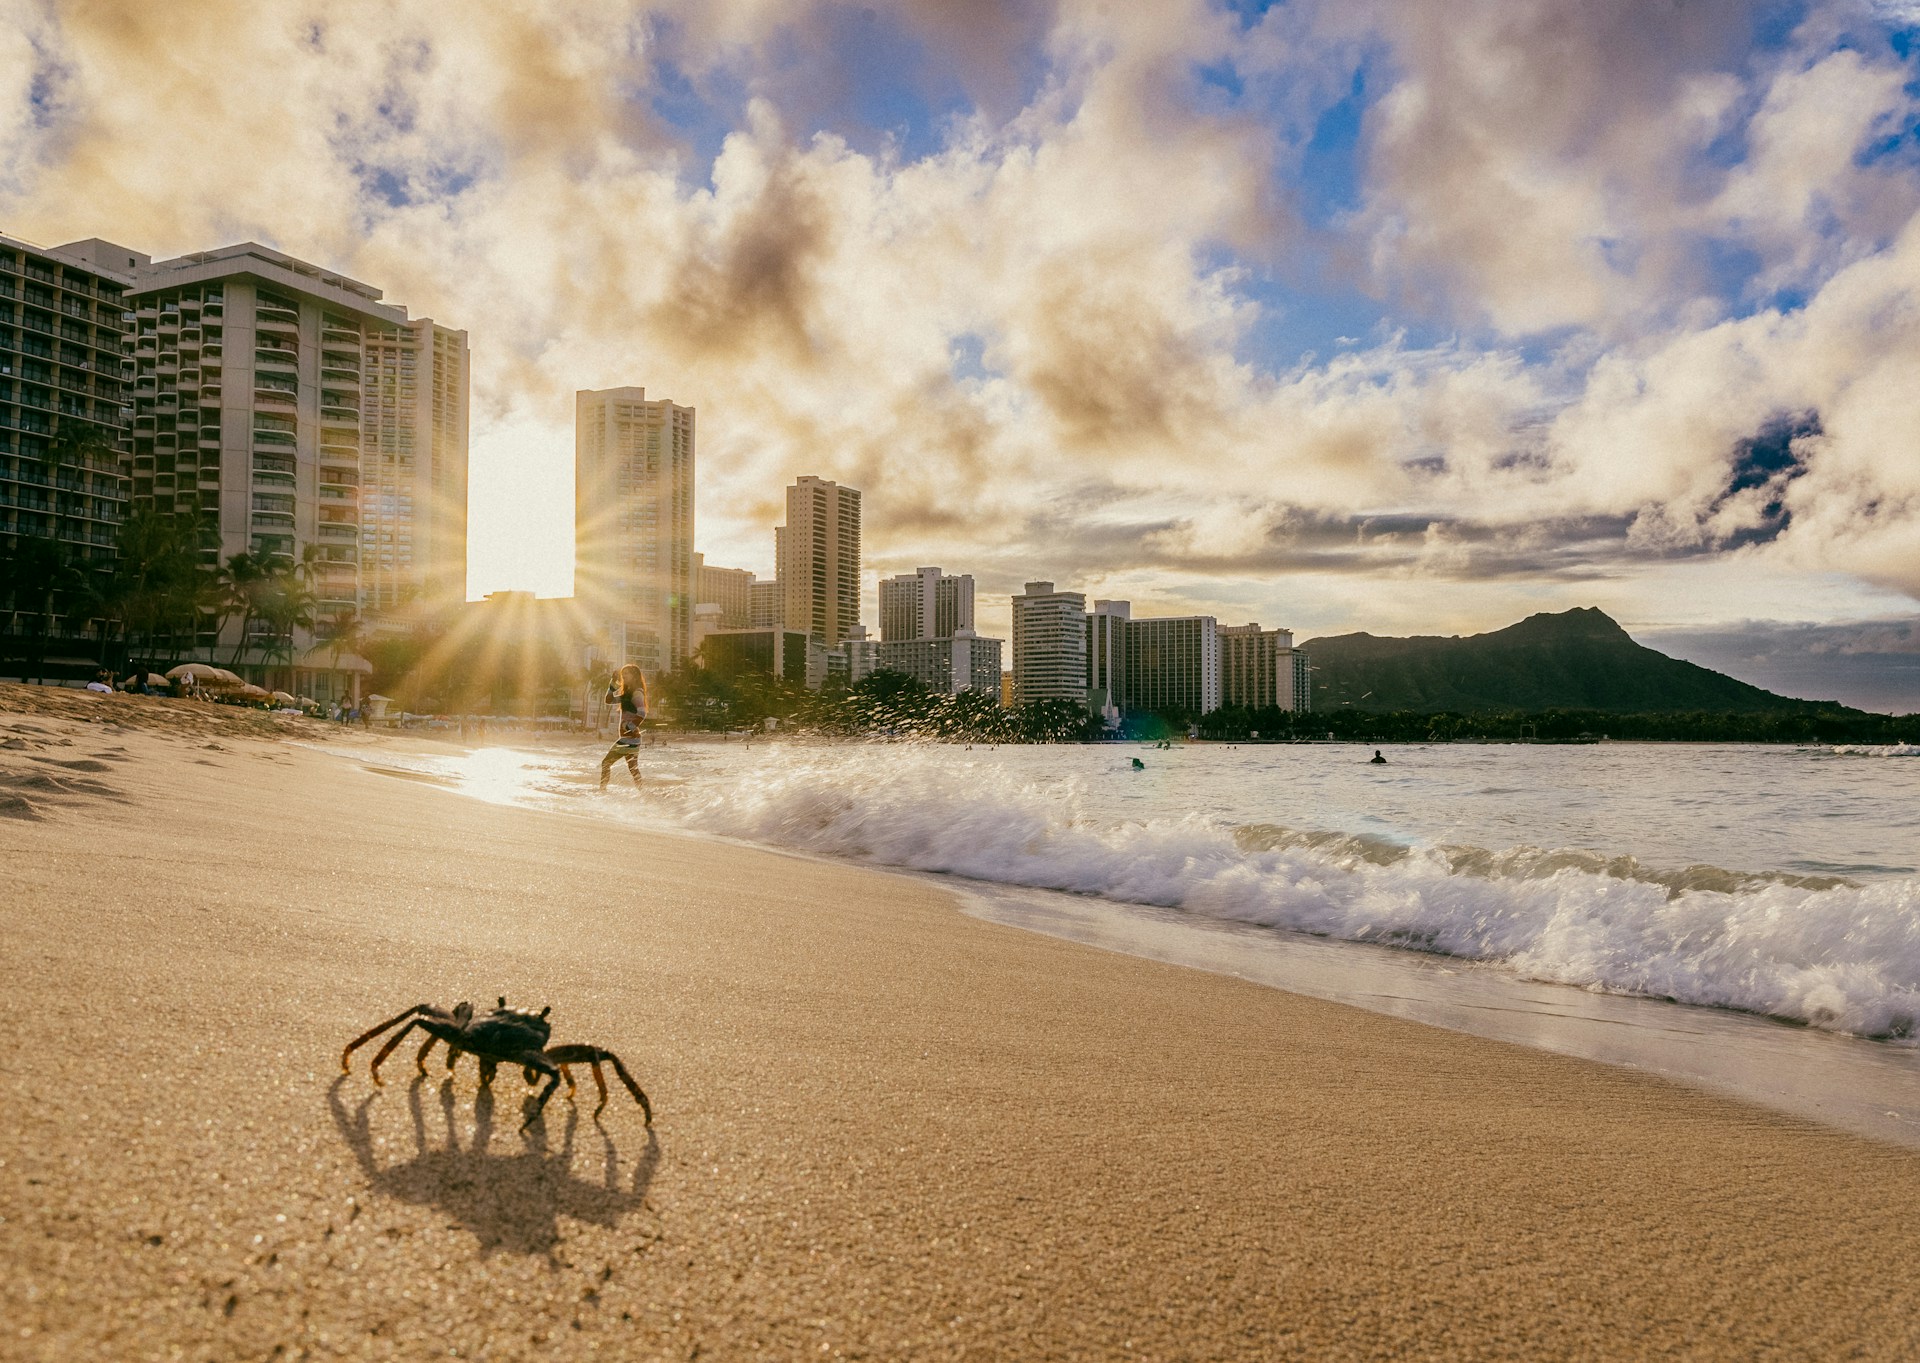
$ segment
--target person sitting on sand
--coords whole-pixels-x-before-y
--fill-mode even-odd
[[[643,673],[637,664],[627,663],[610,679],[604,702],[619,706],[619,732],[600,764],[599,789],[606,790],[612,765],[624,757],[636,789],[642,785],[637,755],[642,724],[647,714],[647,699]]]

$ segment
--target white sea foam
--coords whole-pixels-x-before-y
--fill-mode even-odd
[[[1835,746],[1831,750],[1834,755],[1841,755],[1884,757],[1899,757],[1920,756],[1920,745],[1904,743],[1886,745],[1845,745]]]
[[[990,761],[905,746],[869,750],[850,762],[845,751],[781,751],[719,785],[688,789],[679,814],[690,826],[713,833],[885,865],[1160,906],[1300,932],[1499,962],[1532,978],[1766,1014],[1859,1035],[1912,1039],[1920,1016],[1920,881],[1910,877],[1866,883],[1746,874],[1709,867],[1650,872],[1629,858],[1529,848],[1500,852],[1241,826],[1198,815],[1125,821],[1094,816],[1080,780],[1031,780]]]

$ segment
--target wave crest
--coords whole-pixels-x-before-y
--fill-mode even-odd
[[[1029,781],[991,764],[905,747],[845,753],[779,752],[726,787],[689,797],[680,816],[703,831],[876,864],[1159,906],[1293,931],[1501,963],[1536,979],[1758,1013],[1867,1037],[1910,1039],[1920,1016],[1920,881],[1908,879],[1860,885],[1837,878],[1734,871],[1708,866],[1655,870],[1632,858],[1572,849],[1448,847],[1264,824],[1234,828],[1203,816],[1118,822],[1089,817],[1080,781]]]

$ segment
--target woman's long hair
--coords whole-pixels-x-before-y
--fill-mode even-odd
[[[646,693],[643,671],[636,663],[626,663],[619,669],[619,693],[624,696],[637,694],[644,697]]]

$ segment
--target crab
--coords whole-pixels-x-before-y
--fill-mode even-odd
[[[407,1023],[387,1040],[370,1065],[370,1077],[380,1086],[379,1067],[415,1027],[428,1032],[428,1039],[415,1056],[416,1066],[424,1076],[427,1056],[438,1042],[448,1045],[447,1069],[451,1071],[462,1053],[472,1053],[479,1062],[481,1084],[489,1084],[497,1067],[503,1063],[521,1067],[530,1087],[544,1074],[548,1080],[522,1130],[536,1120],[561,1082],[566,1082],[570,1098],[575,1088],[569,1065],[590,1064],[599,1095],[595,1116],[607,1105],[608,1090],[600,1065],[608,1062],[642,1108],[647,1126],[651,1125],[650,1101],[617,1056],[606,1049],[581,1043],[548,1047],[550,1005],[537,1012],[509,1008],[503,995],[496,1009],[476,1017],[472,1004],[462,1001],[449,1011],[430,1004],[418,1004],[383,1022],[348,1043],[342,1054],[342,1074],[349,1073],[353,1051],[399,1024]]]

